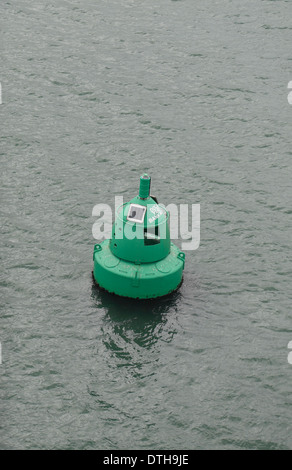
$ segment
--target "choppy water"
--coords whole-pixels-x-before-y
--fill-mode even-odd
[[[211,0],[159,1],[126,0],[24,1],[1,1],[2,44],[1,75],[2,90],[1,119],[2,236],[1,391],[1,448],[32,449],[292,449],[291,376],[287,345],[292,339],[291,310],[291,137],[292,107],[288,103],[288,82],[292,80],[292,51],[291,0],[236,0],[215,2]],[[129,200],[136,194],[139,176],[146,170],[152,177],[152,189],[162,203],[201,204],[201,244],[197,251],[186,253],[186,266],[183,286],[172,297],[146,304],[122,301],[100,292],[92,284],[92,207],[101,201],[113,204],[116,193]]]

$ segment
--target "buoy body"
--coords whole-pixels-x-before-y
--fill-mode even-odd
[[[118,208],[112,231],[112,238],[94,246],[93,260],[94,262],[93,275],[97,284],[109,292],[120,296],[141,299],[154,298],[166,295],[177,289],[181,283],[185,259],[185,254],[171,242],[168,222],[169,214],[164,207],[158,204],[156,198],[150,197],[150,177],[143,175],[140,179],[139,195]]]

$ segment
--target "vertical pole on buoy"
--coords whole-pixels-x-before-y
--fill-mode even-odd
[[[140,181],[139,196],[142,199],[146,199],[149,197],[150,193],[150,187],[151,179],[146,173],[140,177]]]

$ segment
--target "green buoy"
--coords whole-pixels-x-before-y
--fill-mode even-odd
[[[109,292],[120,296],[141,299],[148,299],[160,297],[168,294],[177,289],[181,283],[185,259],[185,255],[171,242],[168,222],[169,214],[164,207],[158,204],[156,198],[150,196],[150,188],[151,178],[145,173],[140,179],[139,195],[117,209],[115,222],[112,231],[112,238],[95,245],[93,256],[94,265],[93,274],[95,282],[102,288]]]

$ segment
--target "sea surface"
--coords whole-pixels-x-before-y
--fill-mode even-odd
[[[288,84],[292,79],[292,5],[290,0],[158,0],[2,0],[0,6],[1,38],[0,80],[2,87],[0,111],[1,143],[1,408],[0,417],[1,449],[101,449],[105,450],[216,449],[292,449],[292,361],[287,344],[292,341],[291,300],[291,200],[292,108],[288,100]],[[187,250],[183,284],[173,295],[156,301],[140,302],[120,299],[100,291],[92,282],[93,224],[92,208],[101,202],[114,207],[115,195],[123,196],[126,202],[137,194],[140,175],[146,172],[152,177],[152,191],[163,204],[200,204],[200,247],[196,250]]]

